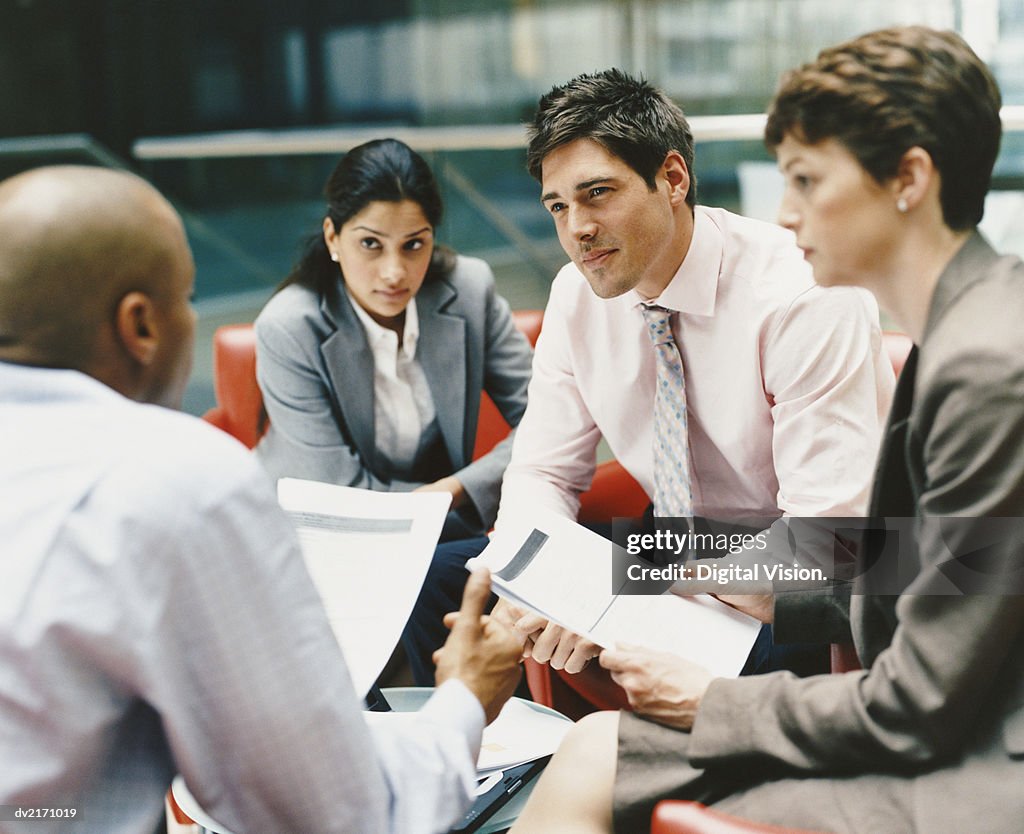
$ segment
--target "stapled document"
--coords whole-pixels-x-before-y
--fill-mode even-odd
[[[485,551],[473,562],[490,568],[495,593],[601,645],[632,644],[675,654],[706,668],[715,676],[736,677],[742,669],[760,629],[760,622],[706,595],[682,597],[671,594],[645,596],[620,594],[612,585],[613,543],[564,517],[540,508],[527,515],[510,519],[494,535]]]

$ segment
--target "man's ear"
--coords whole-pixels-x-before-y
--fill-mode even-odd
[[[685,161],[679,151],[671,150],[666,156],[659,173],[668,184],[670,201],[673,206],[683,204],[690,187],[690,175]]]
[[[117,337],[128,354],[138,363],[143,366],[150,366],[158,353],[160,335],[154,303],[150,296],[140,291],[132,291],[123,296],[117,305],[115,317],[115,328]]]

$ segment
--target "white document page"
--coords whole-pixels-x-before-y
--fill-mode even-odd
[[[612,587],[612,542],[559,515],[539,509],[524,517],[510,520],[475,561],[491,569],[494,592],[510,601],[530,608],[546,618],[607,648],[622,643],[670,652],[703,666],[716,676],[736,677],[742,668],[760,629],[760,622],[706,595],[684,598],[672,594],[654,595],[619,595]]]
[[[537,710],[517,698],[512,698],[504,706],[495,720],[484,729],[480,753],[477,764],[478,771],[481,775],[499,768],[506,768],[554,753],[573,723],[563,716]]]
[[[450,504],[448,493],[383,493],[285,477],[278,482],[278,500],[295,524],[308,570],[321,597],[358,694],[363,698],[383,669],[400,638],[424,580]]]
[[[547,708],[529,704],[513,696],[503,707],[496,719],[484,728],[477,765],[478,776],[486,776],[496,770],[506,768],[554,753],[573,724],[568,718]],[[416,711],[366,712],[362,713],[368,725],[405,723],[411,727],[415,726],[419,719]],[[426,689],[423,698],[424,704],[432,690]]]

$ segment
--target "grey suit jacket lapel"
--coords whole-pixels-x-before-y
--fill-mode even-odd
[[[916,346],[911,350],[899,379],[881,445],[874,475],[869,516],[913,516],[916,508],[907,473],[907,436],[909,420],[913,405],[917,366],[918,350]]]
[[[881,555],[888,541],[878,531],[896,524],[898,519],[910,519],[918,514],[917,501],[923,485],[919,481],[922,474],[922,465],[912,436],[914,403],[920,382],[918,378],[919,348],[914,346],[899,379],[874,478],[869,514],[873,519],[877,530],[868,532],[862,542],[860,592],[851,601],[851,619],[860,658],[867,667],[889,643],[896,626],[894,591],[909,582],[908,570],[916,571],[920,566],[908,562],[915,554],[904,546],[898,547],[898,537],[888,542],[899,550],[900,556],[890,549],[888,557]],[[981,235],[975,232],[968,239],[940,275],[930,306],[921,348],[927,356],[929,335],[964,291],[986,275],[997,255]],[[870,577],[863,572],[871,569]]]
[[[915,484],[911,483],[908,471],[912,467],[908,457],[908,431],[917,385],[918,347],[914,346],[899,379],[880,452],[874,480],[869,514],[873,516],[913,516],[916,510]],[[986,274],[992,260],[998,257],[981,235],[975,232],[968,239],[940,275],[931,303],[922,344],[927,345],[928,336],[934,329],[937,323],[963,292]]]
[[[921,344],[926,346],[929,333],[933,331],[939,321],[960,295],[972,285],[987,275],[993,261],[999,259],[998,255],[980,233],[975,231],[966,241],[940,275],[930,306],[928,318]]]
[[[901,535],[912,532],[901,519],[912,519],[916,513],[915,497],[909,465],[909,429],[916,379],[918,348],[914,346],[900,376],[880,449],[873,482],[869,513],[871,521],[862,538],[858,555],[858,568],[854,594],[850,602],[851,627],[860,660],[866,666],[873,664],[876,657],[889,643],[896,625],[894,589],[900,586],[901,562],[899,556]]]
[[[381,461],[377,459],[375,433],[374,360],[362,325],[354,313],[347,295],[340,284],[320,302],[323,314],[336,328],[323,342],[320,349],[336,400],[354,444],[370,470],[376,472],[382,472]]]
[[[417,310],[420,322],[420,336],[417,348],[417,356],[425,375],[434,401],[438,422],[452,466],[457,470],[468,464],[471,450],[467,451],[465,441],[466,377],[466,322],[462,316],[445,310],[457,299],[457,291],[445,280],[435,280],[424,284],[417,296]]]

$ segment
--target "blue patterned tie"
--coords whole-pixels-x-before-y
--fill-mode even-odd
[[[660,517],[692,517],[692,502],[687,425],[687,410],[682,360],[672,333],[670,318],[673,312],[662,307],[643,305],[642,310],[657,357],[657,384],[654,426],[654,514]]]

